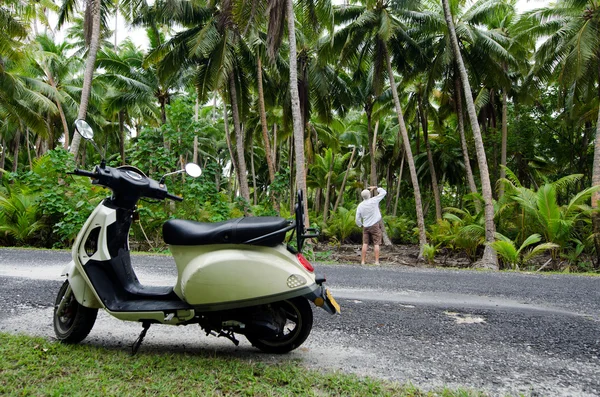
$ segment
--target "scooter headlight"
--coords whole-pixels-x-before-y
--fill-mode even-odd
[[[293,274],[287,278],[287,286],[290,288],[296,288],[304,285],[308,282],[307,281],[303,276],[297,274]]]

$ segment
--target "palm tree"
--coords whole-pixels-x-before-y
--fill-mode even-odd
[[[67,42],[57,43],[47,35],[38,35],[36,38],[39,47],[35,54],[36,62],[35,68],[39,69],[38,74],[44,77],[45,82],[51,86],[54,90],[53,101],[58,109],[61,124],[63,129],[64,139],[64,146],[68,151],[69,145],[69,130],[67,118],[73,119],[77,110],[77,92],[80,87],[75,87],[74,75],[74,71],[79,69],[80,61],[78,57],[69,57],[66,52],[71,48]]]
[[[468,113],[475,142],[475,145],[480,172],[480,176],[484,201],[485,225],[485,247],[483,256],[480,261],[480,266],[498,270],[498,262],[496,253],[491,244],[495,241],[494,206],[493,202],[492,191],[485,151],[473,100],[467,72],[463,62],[453,21],[448,2],[448,0],[442,0],[446,22],[449,30],[451,43],[454,55],[461,77]]]
[[[103,69],[104,73],[97,77],[107,88],[107,93],[105,97],[104,106],[108,113],[117,117],[119,126],[119,142],[122,164],[125,164],[125,141],[124,128],[126,124],[133,126],[132,120],[143,117],[146,122],[157,124],[162,118],[162,113],[156,105],[157,100],[156,93],[160,91],[159,84],[154,68],[143,68],[144,54],[134,46],[131,41],[127,40],[121,44],[119,54],[107,48],[99,53],[97,59],[97,66]]]
[[[159,77],[165,78],[181,71],[190,66],[195,66],[193,79],[201,102],[205,101],[213,91],[218,90],[227,94],[231,108],[236,140],[236,158],[237,173],[240,183],[240,193],[245,200],[250,201],[241,114],[247,103],[247,83],[242,66],[238,61],[238,48],[240,40],[239,30],[232,15],[233,5],[230,1],[223,4],[224,8],[220,8],[215,5],[204,7],[184,1],[174,1],[166,3],[155,3],[137,22],[149,25],[161,23],[181,23],[186,29],[179,32],[168,41],[159,45],[149,53],[146,63],[157,62]]]
[[[595,84],[600,84],[600,7],[600,3],[593,0],[561,0],[548,8],[535,10],[528,13],[523,17],[523,21],[520,25],[521,34],[544,40],[536,51],[535,58],[536,63],[530,75],[545,83],[555,78],[563,89],[576,93],[574,103],[587,92],[593,92]],[[594,151],[591,183],[593,187],[600,186],[600,89],[596,96],[598,109],[594,117],[590,111],[583,121],[592,124],[596,117],[596,128],[594,142]],[[600,259],[600,216],[595,215],[593,219],[596,236],[596,252]],[[599,207],[600,192],[596,191],[591,196],[591,204],[594,209]]]
[[[339,18],[348,24],[337,33],[333,43],[335,50],[339,50],[341,60],[352,57],[348,54],[371,55],[374,71],[373,87],[382,87],[383,82],[380,78],[386,69],[397,116],[400,133],[404,146],[414,192],[418,228],[419,232],[420,256],[427,241],[421,199],[421,195],[415,166],[407,130],[404,120],[396,85],[389,46],[393,44],[394,48],[401,47],[400,42],[407,42],[411,46],[416,44],[409,39],[404,26],[390,10],[387,2],[380,0],[368,0],[365,6],[358,6],[350,7],[339,10]]]
[[[95,69],[96,56],[100,46],[101,12],[101,0],[87,0],[85,25],[90,33],[88,41],[88,51],[84,76],[79,110],[77,119],[85,119],[87,114],[90,95],[92,88],[92,80]],[[73,6],[74,0],[65,0],[61,8],[61,12],[59,16],[59,28],[70,16]],[[71,145],[70,152],[77,157],[81,139],[81,135],[75,130]]]

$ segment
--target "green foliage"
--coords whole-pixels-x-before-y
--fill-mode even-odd
[[[467,209],[461,209],[449,207],[444,214],[442,220],[438,220],[436,224],[431,226],[428,235],[431,242],[436,246],[440,245],[451,250],[464,252],[472,263],[477,259],[477,253],[479,248],[483,246],[485,240],[484,219],[482,210],[474,215]]]
[[[392,216],[384,216],[383,219],[388,235],[393,242],[402,244],[415,243],[418,241],[418,234],[414,234],[414,230],[416,222],[414,219],[410,219],[406,216],[400,216],[396,217]]]
[[[526,238],[525,240],[517,250],[514,243],[514,242],[497,232],[496,237],[499,240],[492,243],[492,247],[496,250],[497,253],[508,266],[513,269],[518,269],[520,264],[526,264],[535,257],[542,254],[547,250],[551,250],[558,247],[558,245],[553,243],[545,243],[537,245],[532,249],[526,252],[525,249],[531,245],[538,244],[541,240],[541,236],[538,234],[533,234]]]
[[[433,265],[437,249],[436,246],[429,244],[425,244],[423,247],[423,256],[428,263],[428,264]]]
[[[360,233],[360,230],[356,224],[355,219],[355,209],[354,212],[343,207],[339,207],[337,213],[331,215],[328,225],[323,230],[323,237],[334,237],[341,243],[345,243],[353,233]]]
[[[11,185],[7,183],[8,179],[4,177],[5,192],[0,192],[0,242],[7,244],[17,243],[18,244],[33,244],[38,232],[44,227],[37,199],[31,192],[27,192],[25,188],[20,184]]]

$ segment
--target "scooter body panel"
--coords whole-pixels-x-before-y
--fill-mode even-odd
[[[274,300],[304,295],[315,283],[315,276],[300,265],[296,257],[282,244],[275,247],[244,245],[169,246],[178,268],[178,279],[174,290],[177,295],[192,306],[217,306],[232,302],[250,302],[254,300],[264,302],[271,296]]]
[[[77,301],[83,306],[90,308],[102,308],[104,307],[96,295],[93,289],[89,286],[87,278],[84,276],[75,264],[75,261],[71,261],[63,270],[62,275],[67,277],[70,285]]]
[[[93,308],[105,308],[100,298],[92,286],[92,284],[84,269],[85,263],[92,259],[105,260],[110,259],[110,255],[107,242],[107,226],[116,222],[116,211],[100,203],[93,211],[78,234],[73,245],[72,252],[72,260],[65,268],[62,272],[68,279],[76,299],[78,303],[86,307]],[[91,256],[86,252],[85,243],[92,232],[97,229],[99,233],[97,240],[97,246],[95,251]]]

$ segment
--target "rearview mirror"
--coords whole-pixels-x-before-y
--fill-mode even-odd
[[[197,164],[193,163],[187,163],[185,167],[185,172],[190,176],[195,178],[200,176],[202,174],[202,170],[201,169]]]
[[[93,139],[94,133],[92,128],[91,127],[85,120],[81,119],[77,119],[74,124],[75,124],[75,128],[78,133],[84,138],[88,140],[89,140]]]

